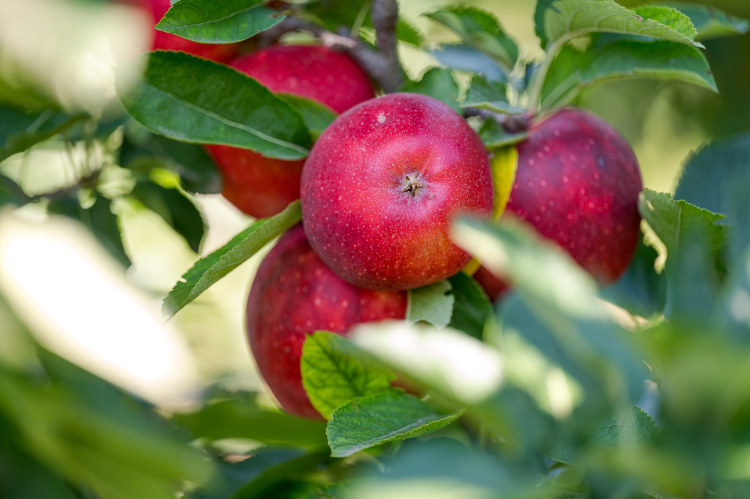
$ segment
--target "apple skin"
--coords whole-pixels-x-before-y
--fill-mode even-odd
[[[374,97],[374,90],[366,74],[349,56],[321,46],[307,45],[275,45],[234,60],[232,66],[254,78],[274,92],[287,93],[311,99],[326,105],[338,114],[354,105]],[[256,218],[272,216],[283,210],[290,202],[299,198],[300,177],[305,160],[291,161],[267,158],[256,152],[228,146],[212,145],[206,147],[222,173],[224,184],[223,195],[242,211]]]
[[[559,244],[603,286],[614,282],[627,268],[633,257],[640,235],[640,216],[638,210],[638,198],[642,188],[642,181],[636,156],[627,142],[612,126],[591,113],[576,108],[564,108],[532,126],[527,139],[518,145],[518,167],[504,216],[514,215],[528,222],[543,236]],[[499,298],[507,289],[507,285],[483,269],[474,276],[493,298]]]
[[[326,264],[342,278],[360,287],[389,290],[408,289],[430,284],[455,274],[470,260],[469,255],[452,242],[449,235],[450,222],[458,215],[489,217],[492,209],[493,191],[488,154],[480,138],[457,113],[445,104],[433,98],[418,94],[394,93],[362,103],[339,116],[322,134],[312,149],[302,172],[301,200],[303,223],[311,245]]]
[[[170,50],[183,51],[198,56],[214,60],[218,62],[226,62],[236,56],[238,49],[237,44],[204,44],[185,39],[175,35],[154,29],[154,39],[152,45],[152,50]],[[151,13],[153,26],[159,22],[170,8],[173,3],[169,0],[140,0],[141,6]]]
[[[247,303],[247,331],[250,347],[262,376],[283,409],[292,414],[307,418],[322,418],[309,401],[302,384],[300,368],[302,346],[306,336],[317,330],[326,330],[346,336],[353,324],[389,319],[404,319],[406,312],[407,298],[405,292],[367,290],[355,287],[336,276],[317,256],[308,243],[302,225],[297,225],[284,234],[262,262],[254,279]]]

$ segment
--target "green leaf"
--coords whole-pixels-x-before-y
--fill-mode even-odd
[[[463,7],[447,7],[425,15],[431,19],[445,26],[458,35],[464,43],[473,47],[489,55],[497,60],[508,70],[512,69],[518,58],[519,53],[516,44],[508,35],[504,33],[498,20],[490,13],[474,7]]]
[[[489,79],[495,81],[506,81],[507,79],[505,72],[492,58],[480,51],[470,46],[463,44],[443,44],[430,52],[440,63],[450,68],[484,75]]]
[[[311,138],[302,118],[294,109],[252,78],[227,66],[182,52],[166,51],[155,51],[150,54],[144,76],[127,95],[120,95],[123,103],[130,114],[147,129],[170,138],[187,142],[224,144],[256,150],[265,156],[284,159],[302,159],[309,153]]]
[[[497,391],[504,381],[503,361],[497,350],[484,343],[461,332],[447,328],[439,329],[422,324],[414,324],[403,321],[396,322],[366,323],[355,326],[349,336],[356,344],[405,377],[463,405],[478,403]]]
[[[419,82],[408,81],[402,86],[401,91],[421,94],[436,98],[448,105],[457,112],[461,112],[457,102],[459,91],[458,85],[449,70],[438,68],[430,68],[422,77]]]
[[[580,94],[582,90],[592,85],[608,80],[633,77],[684,81],[717,92],[716,84],[704,54],[696,47],[668,41],[654,40],[617,35],[594,36],[592,42],[583,50],[570,46],[564,47],[556,56],[551,64],[542,88],[542,106],[547,108],[564,106]]]
[[[472,79],[461,107],[471,107],[485,109],[498,112],[511,112],[513,108],[509,103],[507,97],[507,84],[502,81],[495,81],[489,80],[484,76],[475,76]]]
[[[123,246],[118,218],[111,210],[112,201],[98,194],[94,203],[90,208],[84,209],[76,198],[68,198],[51,201],[48,207],[50,212],[74,219],[82,223],[114,258],[125,267],[129,267],[131,262]]]
[[[0,422],[6,417],[13,426],[12,433],[23,445],[24,449],[49,468],[65,476],[68,483],[75,484],[99,497],[121,498],[138,497],[174,497],[180,482],[202,483],[210,476],[212,465],[201,452],[190,446],[187,440],[153,411],[147,409],[124,393],[114,389],[108,393],[118,398],[98,397],[88,391],[96,385],[98,394],[106,383],[87,372],[78,369],[73,377],[59,376],[51,383],[37,373],[29,378],[10,373],[0,366]]]
[[[331,459],[330,453],[323,451],[317,451],[287,460],[266,468],[254,478],[246,483],[231,496],[232,499],[262,499],[270,497],[309,498],[327,498],[332,496],[324,495],[318,495],[323,488],[321,484],[307,483],[301,479],[321,470]]]
[[[697,207],[685,201],[675,201],[667,194],[644,189],[639,200],[639,212],[666,247],[668,256],[665,268],[669,285],[667,303],[666,316],[682,323],[705,324],[718,299],[721,283],[718,262],[722,250],[727,240],[727,227],[721,224],[725,216]]]
[[[164,314],[171,317],[198,296],[209,287],[256,253],[272,240],[301,220],[299,201],[294,201],[282,212],[272,217],[258,220],[234,237],[226,244],[200,260],[183,275],[181,279],[168,294],[163,303],[162,310]]]
[[[528,132],[511,133],[506,130],[494,119],[487,119],[481,125],[478,133],[484,144],[487,149],[494,150],[519,143],[528,137]]]
[[[644,189],[639,200],[639,210],[642,217],[651,227],[659,238],[666,246],[668,255],[678,252],[681,244],[685,241],[685,231],[694,228],[705,229],[708,237],[709,249],[718,250],[722,248],[726,240],[726,226],[721,223],[726,216],[696,206],[684,200],[676,201],[668,193],[658,193],[649,189]]]
[[[689,17],[697,31],[696,40],[704,40],[727,36],[739,35],[747,33],[750,28],[750,24],[747,20],[738,18],[721,11],[714,7],[710,6],[688,3],[675,3],[669,2],[668,5],[680,11]]]
[[[512,283],[516,293],[502,301],[498,319],[504,330],[513,330],[585,385],[588,402],[592,411],[604,410],[607,397],[622,398],[635,402],[642,389],[646,373],[641,361],[641,355],[629,334],[613,322],[611,315],[603,303],[594,280],[559,247],[543,239],[523,222],[504,219],[498,224],[466,219],[454,223],[452,234],[457,243],[476,257],[489,270]],[[606,379],[618,379],[617,389],[604,384]]]
[[[371,396],[352,401],[335,410],[326,432],[333,457],[346,457],[368,448],[389,442],[407,439],[432,433],[448,425],[461,416],[462,412],[445,415],[438,414],[432,407],[416,398],[399,390],[391,390]]]
[[[652,440],[658,431],[653,419],[645,412],[636,406],[616,412],[610,419],[598,428],[594,435],[593,442],[596,447],[615,448],[619,449],[641,445]]]
[[[337,334],[324,331],[318,331],[306,338],[302,348],[301,369],[303,386],[313,406],[328,420],[336,408],[355,398],[369,396],[389,389],[391,381],[396,378],[389,370],[366,355],[349,340]]]
[[[256,394],[232,392],[220,397],[214,397],[196,411],[187,413],[181,412],[173,415],[172,420],[179,426],[190,432],[194,438],[205,439],[209,441],[234,438],[252,440],[263,444],[300,447],[310,449],[324,447],[326,443],[324,431],[326,425],[321,421],[300,418],[264,407],[258,403]]]
[[[155,183],[147,181],[138,181],[130,195],[157,214],[187,242],[192,251],[198,252],[202,240],[205,233],[203,217],[194,202],[177,189],[163,187]]]
[[[18,184],[12,179],[0,173],[0,207],[6,204],[22,205],[28,202],[28,198]]]
[[[461,331],[478,340],[482,340],[486,321],[492,316],[492,305],[489,299],[477,282],[462,271],[448,279],[452,288],[452,294],[454,298],[453,311],[448,327]]]
[[[611,0],[538,0],[535,14],[535,30],[545,48],[549,45],[560,47],[572,39],[592,33],[603,32],[636,35],[703,47],[686,34],[678,30],[685,29],[687,17],[675,10],[670,11],[668,16],[666,10],[657,10],[659,18],[669,22],[669,26],[655,20],[645,18]]]
[[[201,43],[230,43],[242,41],[281,22],[286,16],[265,6],[264,0],[223,0],[218,2],[213,0],[180,0],[171,7],[156,26],[159,30]]]
[[[648,318],[656,316],[662,312],[665,306],[667,286],[666,275],[662,272],[658,274],[654,266],[658,255],[656,250],[644,243],[643,238],[640,238],[637,249],[627,270],[616,282],[602,290],[603,297],[624,308],[632,314]]]
[[[697,34],[697,30],[690,20],[690,18],[676,9],[671,7],[655,5],[638,6],[632,9],[635,13],[645,19],[653,20],[667,26],[688,38],[692,40]]]
[[[449,280],[443,280],[433,284],[414,289],[408,290],[406,320],[415,322],[424,321],[429,323],[437,327],[444,327],[448,325],[452,316],[455,299],[452,293],[452,286]]]
[[[70,115],[48,109],[40,112],[27,112],[15,107],[0,104],[0,162],[12,155],[26,150],[38,143],[44,141],[69,130],[76,125],[89,118],[85,113]]]
[[[277,94],[277,96],[284,100],[301,115],[312,136],[313,140],[317,140],[320,135],[337,116],[337,113],[323,104],[313,100],[290,94]]]
[[[712,143],[704,147],[690,157],[685,165],[675,193],[675,197],[716,213],[726,215],[724,223],[731,227],[733,255],[739,256],[744,253],[744,249],[750,242],[750,231],[742,229],[747,226],[747,212],[744,205],[747,199],[747,193],[750,189],[750,171],[747,166],[750,162],[750,134],[746,133],[731,139]],[[710,190],[705,186],[711,186]]]

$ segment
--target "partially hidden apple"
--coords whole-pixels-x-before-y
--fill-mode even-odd
[[[291,94],[312,99],[340,113],[356,104],[374,97],[373,87],[364,71],[347,55],[322,46],[308,45],[274,45],[231,61],[232,66],[254,78],[274,92]],[[222,173],[224,182],[223,195],[242,211],[256,218],[271,216],[279,212],[300,195],[300,177],[304,160],[292,161],[269,158],[251,150],[219,145],[210,145],[207,149]]]
[[[379,291],[360,289],[340,279],[317,256],[308,243],[302,226],[297,225],[284,234],[262,262],[254,279],[247,303],[247,331],[250,347],[260,372],[270,390],[283,408],[289,413],[308,418],[321,418],[308,399],[301,381],[300,363],[303,343],[307,336],[317,330],[326,330],[346,336],[350,327],[358,323],[390,319],[401,319],[405,317],[407,300],[405,292]]]
[[[613,283],[627,268],[634,254],[640,234],[640,216],[638,210],[638,198],[642,188],[642,181],[636,156],[628,143],[611,125],[591,113],[575,108],[565,108],[531,126],[528,138],[517,146],[518,160],[516,175],[505,213],[519,217],[529,223],[543,236],[559,244],[602,285]],[[474,276],[494,300],[507,291],[507,284],[495,277],[483,268]]]
[[[326,264],[345,280],[363,288],[393,290],[407,289],[430,284],[455,274],[470,260],[470,256],[452,242],[449,235],[450,222],[458,215],[490,216],[493,200],[493,189],[488,154],[481,140],[462,117],[445,104],[433,98],[419,94],[395,93],[367,101],[342,114],[323,132],[310,153],[302,173],[301,200],[303,223],[311,245]]]
[[[204,44],[185,39],[173,34],[154,29],[154,39],[152,45],[152,50],[170,50],[183,51],[191,54],[225,63],[237,55],[238,48],[237,44]],[[139,0],[141,5],[151,14],[153,25],[157,24],[164,16],[174,2],[167,0]]]

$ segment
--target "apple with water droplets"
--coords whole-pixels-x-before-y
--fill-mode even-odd
[[[301,178],[301,203],[303,223],[311,245],[325,263],[342,278],[360,287],[389,290],[408,289],[433,283],[457,273],[471,258],[468,254],[453,243],[449,234],[450,223],[459,215],[489,218],[492,209],[493,189],[488,154],[480,138],[461,116],[444,103],[422,94],[395,93],[367,101],[342,114],[323,132],[306,161]]]
[[[634,254],[640,235],[640,216],[638,210],[638,198],[643,186],[636,156],[627,141],[608,123],[589,112],[574,108],[565,108],[532,125],[527,139],[517,145],[518,161],[515,179],[506,208],[506,216],[517,216],[529,223],[543,236],[559,244],[602,285],[614,282],[627,268]],[[475,277],[495,299],[507,289],[504,284],[486,271],[480,271]]]
[[[303,342],[307,336],[317,330],[326,330],[346,336],[351,326],[358,323],[392,319],[402,319],[406,316],[406,292],[368,290],[359,288],[341,279],[328,268],[314,252],[308,243],[302,226],[297,225],[284,234],[262,262],[253,281],[247,304],[246,326],[250,347],[261,375],[280,405],[289,413],[308,418],[323,418],[310,403],[302,384],[300,366]]]

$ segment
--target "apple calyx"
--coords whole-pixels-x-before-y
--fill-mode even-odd
[[[419,180],[420,176],[422,175],[418,172],[407,175],[405,175],[404,180],[404,187],[401,192],[406,193],[410,193],[413,199],[416,197],[419,190],[425,187]]]

